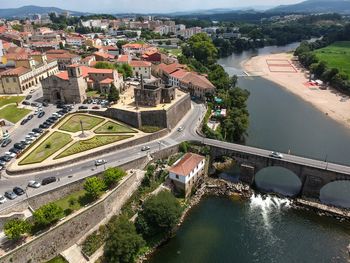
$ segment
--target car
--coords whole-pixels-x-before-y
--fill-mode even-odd
[[[13,158],[7,155],[5,155],[0,157],[0,161],[7,162],[8,162]]]
[[[15,143],[14,146],[14,148],[16,148],[20,150],[22,150],[26,147],[21,143]]]
[[[5,156],[10,156],[8,157],[15,158],[16,156],[17,155],[11,152],[5,152]]]
[[[182,132],[184,129],[183,125],[182,127],[181,125],[177,130],[178,132]]]
[[[60,118],[63,116],[57,112],[56,112],[51,115],[54,117]]]
[[[283,154],[282,154],[278,152],[273,151],[272,153],[271,151],[270,157],[279,158],[277,159],[282,159],[283,158]]]
[[[12,191],[6,191],[4,195],[5,197],[11,200],[15,199],[16,197],[17,199],[17,195]]]
[[[56,182],[57,178],[55,177],[46,177],[48,178],[44,178],[41,183],[41,185],[46,185],[51,183]]]
[[[8,139],[3,140],[2,144],[1,142],[1,147],[5,147],[9,145],[12,141],[10,138],[6,138]]]
[[[143,146],[141,149],[141,151],[145,151],[150,150],[150,147],[148,146]]]
[[[27,120],[29,120],[33,119],[34,115],[32,114],[31,114],[27,116]]]
[[[1,160],[0,161],[0,166],[5,166],[6,164],[6,162]]]
[[[48,102],[44,102],[41,104],[45,107],[48,107],[49,106]]]
[[[20,142],[28,146],[29,145],[34,141],[28,140],[24,140]]]
[[[34,88],[33,90],[32,88],[29,93],[32,94],[35,92]]]
[[[25,125],[28,121],[28,119],[23,119],[20,124],[23,125]]]
[[[33,114],[36,115],[40,114],[39,113],[39,110],[37,109],[36,109]]]
[[[25,136],[25,140],[32,140],[36,139],[32,136],[28,134],[28,135]]]
[[[37,137],[41,136],[40,135],[39,133],[31,132],[29,132],[28,135],[29,135],[36,138]]]
[[[79,110],[86,109],[88,109],[88,106],[82,105],[78,107]]]
[[[95,166],[98,166],[103,165],[107,163],[107,161],[103,159],[98,159],[100,160],[95,160]]]
[[[98,106],[94,106],[91,108],[96,110],[101,108]]]
[[[42,110],[40,113],[39,111],[38,118],[42,118],[45,114],[44,110],[43,112]]]
[[[28,187],[35,188],[39,188],[41,185],[41,183],[34,180],[32,180],[28,182]]]
[[[9,151],[16,154],[18,154],[22,151],[20,149],[16,148],[14,148],[14,147],[9,150]]]
[[[28,100],[30,100],[32,97],[32,95],[27,95],[25,99]]]
[[[43,134],[43,129],[39,128],[36,128],[32,129],[32,132],[41,134],[42,132]]]
[[[4,196],[0,195],[0,204],[4,204],[6,202],[6,198]]]
[[[14,187],[13,190],[14,193],[19,196],[24,194],[25,192],[22,188],[18,187]]]
[[[30,105],[30,102],[26,101],[23,101],[22,104],[25,105]]]
[[[44,123],[39,125],[39,129],[43,129],[41,130],[49,128],[49,125],[47,125]]]
[[[39,107],[41,104],[37,102],[32,102],[30,105],[34,107]]]
[[[62,104],[57,104],[57,106],[55,106],[59,109],[61,109],[65,106]]]
[[[48,119],[43,123],[48,125],[51,126],[56,120],[50,118]]]

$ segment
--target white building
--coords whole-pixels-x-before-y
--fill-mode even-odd
[[[185,197],[189,196],[193,188],[201,176],[204,176],[205,157],[197,154],[191,153],[187,153],[176,163],[170,168],[169,173],[169,177],[171,181],[175,186],[177,190],[183,193]]]
[[[66,44],[72,46],[79,46],[79,47],[83,45],[84,43],[85,45],[85,41],[83,37],[75,36],[71,36],[66,38]]]
[[[132,68],[133,72],[133,76],[137,78],[141,77],[141,74],[144,79],[151,79],[151,66],[152,66],[151,62],[143,61],[130,61],[130,63],[129,63]]]

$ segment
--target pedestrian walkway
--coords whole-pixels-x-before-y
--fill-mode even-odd
[[[75,244],[60,254],[70,263],[86,263],[88,262],[83,255],[81,251],[81,248],[76,244]]]

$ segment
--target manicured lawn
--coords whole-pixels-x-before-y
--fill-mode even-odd
[[[30,110],[26,109],[17,108],[17,106],[15,105],[9,105],[0,110],[0,118],[5,119],[13,123],[16,123],[30,113]]]
[[[63,123],[59,128],[61,130],[74,133],[80,131],[81,131],[81,125],[80,121],[82,121],[84,130],[90,130],[96,126],[104,121],[104,119],[102,118],[97,117],[89,115],[81,114],[76,114],[68,118],[68,120]]]
[[[170,48],[162,48],[163,51],[168,52],[168,53],[173,55],[177,57],[178,56],[182,54],[182,50],[179,48],[172,49]]]
[[[325,61],[329,68],[337,68],[342,72],[346,74],[350,77],[350,41],[343,41],[339,42],[336,42],[324,48],[319,49],[314,51],[316,55],[320,61]]]
[[[94,131],[94,132],[98,134],[111,133],[135,133],[136,131],[124,125],[116,123],[116,122],[109,121],[107,122]]]
[[[23,101],[25,97],[23,96],[0,96],[0,107],[2,107],[8,104],[13,103],[19,103]]]
[[[44,141],[37,147],[28,154],[19,164],[20,165],[39,163],[43,161],[56,152],[72,141],[72,139],[70,135],[63,133],[59,132],[55,132],[52,134]]]
[[[58,256],[54,258],[49,261],[45,262],[48,263],[68,263],[67,259],[66,261],[62,256]]]
[[[54,159],[57,159],[69,156],[75,154],[90,150],[99,147],[106,145],[133,137],[132,135],[99,135],[87,140],[82,140],[77,142],[72,145],[58,156]]]

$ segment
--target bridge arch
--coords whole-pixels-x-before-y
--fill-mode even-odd
[[[254,182],[255,186],[260,190],[268,192],[273,192],[281,194],[288,196],[298,196],[302,189],[302,182],[296,173],[286,168],[279,166],[269,166],[256,171]]]
[[[350,208],[350,180],[344,179],[336,179],[323,186],[320,191],[320,198],[319,198],[322,203],[328,204],[336,206],[342,206],[340,207]]]

